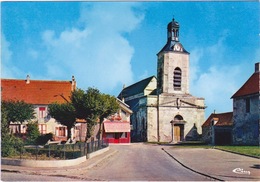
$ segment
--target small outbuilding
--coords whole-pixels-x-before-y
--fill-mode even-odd
[[[202,137],[203,141],[209,144],[216,145],[230,145],[232,142],[232,136],[233,116],[233,112],[229,112],[225,113],[221,113],[215,114],[217,113],[212,113],[204,123],[202,126]]]

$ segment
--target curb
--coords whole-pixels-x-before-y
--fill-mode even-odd
[[[257,158],[255,159],[260,159],[260,157],[253,156],[245,154],[240,153],[227,150],[223,149],[215,148],[211,148],[214,149],[222,151],[231,153],[244,156],[248,157]]]
[[[84,180],[91,181],[95,181],[95,180],[82,177],[73,176],[67,175],[51,174],[42,174],[37,172],[31,171],[30,172],[22,170],[17,170],[9,169],[11,170],[5,169],[1,169],[2,172],[19,173],[23,174],[23,173],[35,175],[47,176],[58,177],[62,177],[74,179]],[[107,158],[108,158],[117,153],[118,151],[116,150],[111,153],[106,155],[100,159],[89,165],[90,166],[82,167],[82,169],[86,169],[86,170],[91,168],[97,165],[101,162]]]
[[[188,169],[196,173],[212,179],[219,181],[226,181],[209,175],[207,174],[202,173],[191,168],[185,165],[173,156],[163,148],[162,149],[162,150],[177,162],[181,165],[187,169]]]
[[[119,151],[116,150],[106,155],[100,159],[94,162],[88,166],[82,168],[89,169],[101,162],[103,160],[113,155]],[[21,173],[26,172],[26,170],[20,169],[22,170],[12,169],[2,169],[1,167],[1,171],[6,172]],[[110,151],[108,150],[103,150],[102,153],[99,153],[95,156],[93,156],[87,159],[90,159],[102,154],[103,153]],[[11,165],[9,165],[11,166],[24,167],[29,167],[27,166]],[[81,163],[76,165],[70,166],[66,166],[69,167],[74,167],[81,164]],[[84,161],[86,162],[89,160]],[[54,169],[56,168],[55,166]],[[85,157],[87,157],[86,155]]]
[[[118,152],[116,149],[115,151],[109,154],[104,156],[104,157],[100,159],[88,166],[83,169],[89,169],[97,165],[99,164],[97,163],[99,163],[106,159],[107,158],[111,157],[113,155]]]

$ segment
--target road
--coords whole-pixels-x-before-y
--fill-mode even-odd
[[[185,168],[171,158],[162,150],[160,146],[156,145],[134,144],[129,145],[110,146],[120,151],[110,158],[96,166],[90,169],[86,174],[88,178],[92,178],[101,180],[116,181],[179,181],[183,181],[187,180],[192,181],[198,181],[211,180],[202,176],[197,174]]]
[[[162,147],[158,145],[146,144],[132,144],[128,145],[114,145],[110,146],[111,150],[118,151],[98,164],[91,168],[85,168],[84,163],[73,167],[70,169],[60,169],[60,168],[44,171],[37,170],[36,172],[29,170],[30,174],[10,173],[2,172],[2,181],[38,181],[42,180],[47,181],[108,181],[209,181],[210,179],[186,169],[178,163],[162,150]],[[39,174],[37,175],[31,175],[33,174]]]

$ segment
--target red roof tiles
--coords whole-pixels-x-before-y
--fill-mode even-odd
[[[259,72],[255,72],[245,83],[231,98],[232,98],[248,95],[260,93],[260,76]]]
[[[211,126],[210,125],[212,120],[214,119],[214,120],[218,122],[214,125],[217,126],[232,126],[233,122],[233,112],[229,112],[225,113],[220,113],[216,114],[212,113],[204,123],[202,126],[203,127]]]
[[[2,100],[22,100],[26,102],[26,103],[37,104],[49,104],[54,102],[65,103],[67,99],[68,101],[72,90],[72,82],[70,81],[48,81],[32,80],[31,79],[29,83],[26,83],[26,80],[6,79],[1,79],[1,92]]]

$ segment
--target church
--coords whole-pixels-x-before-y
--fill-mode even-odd
[[[157,55],[157,77],[152,76],[131,85],[123,88],[118,97],[128,105],[133,112],[131,116],[131,134],[132,142],[169,142],[174,143],[182,141],[194,140],[198,140],[202,131],[201,127],[204,121],[205,105],[204,98],[200,98],[193,96],[189,93],[189,58],[190,54],[181,43],[179,39],[179,31],[180,27],[177,21],[173,20],[167,25],[167,44],[161,49]]]

